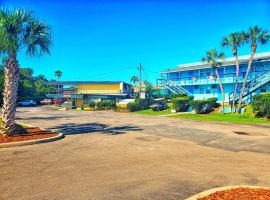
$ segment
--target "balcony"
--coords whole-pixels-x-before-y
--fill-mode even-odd
[[[181,86],[190,85],[198,85],[211,84],[215,84],[219,83],[217,77],[214,75],[208,75],[206,76],[194,76],[190,77],[172,78],[168,78],[168,80],[171,80]],[[227,74],[220,74],[222,83],[227,84],[231,83],[235,83],[235,73],[229,73]],[[249,74],[248,80],[250,80],[254,78],[254,77],[263,72],[253,72]],[[239,74],[238,82],[240,83],[243,82],[245,74],[245,72]]]

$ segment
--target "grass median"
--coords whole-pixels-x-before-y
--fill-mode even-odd
[[[161,111],[154,111],[151,109],[143,110],[135,112],[133,113],[138,114],[140,114],[152,116],[157,116],[168,115],[167,117],[183,119],[195,120],[206,121],[210,121],[223,122],[239,124],[270,124],[270,120],[265,118],[260,118],[256,117],[252,110],[251,106],[246,106],[246,112],[242,114],[230,113],[224,114],[218,113],[217,109],[214,111],[210,113],[206,114],[202,114],[184,113],[176,113],[171,115],[171,105],[168,109]]]

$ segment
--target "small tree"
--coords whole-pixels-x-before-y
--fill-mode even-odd
[[[145,88],[145,93],[147,98],[152,98],[153,87],[151,83],[151,82],[145,80],[144,82]]]
[[[225,94],[222,82],[217,68],[222,66],[222,59],[224,59],[224,53],[218,53],[216,49],[211,49],[206,53],[205,57],[202,58],[202,62],[206,62],[210,64],[212,68],[213,68],[217,78],[218,78],[221,92],[222,94],[222,114],[224,114],[224,108]]]

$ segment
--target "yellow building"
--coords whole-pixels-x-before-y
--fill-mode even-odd
[[[55,82],[57,81],[48,83],[48,85],[54,86],[54,89],[47,96],[50,98],[64,98],[68,99],[71,103],[73,107],[88,107],[91,102],[98,102],[104,100],[112,100],[118,103],[120,99],[130,98],[133,92],[131,85],[122,81],[65,81]]]

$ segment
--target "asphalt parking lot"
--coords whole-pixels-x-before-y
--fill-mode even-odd
[[[40,200],[69,199],[183,199],[198,192],[218,186],[245,184],[252,185],[269,185],[270,171],[270,140],[269,125],[236,125],[220,123],[193,121],[161,117],[155,117],[124,113],[79,111],[51,110],[45,106],[30,108],[18,108],[17,121],[61,132],[67,136],[63,139],[55,142],[28,146],[0,149],[1,160],[0,167],[1,184],[0,189],[0,199],[18,199],[23,200],[36,199]]]

